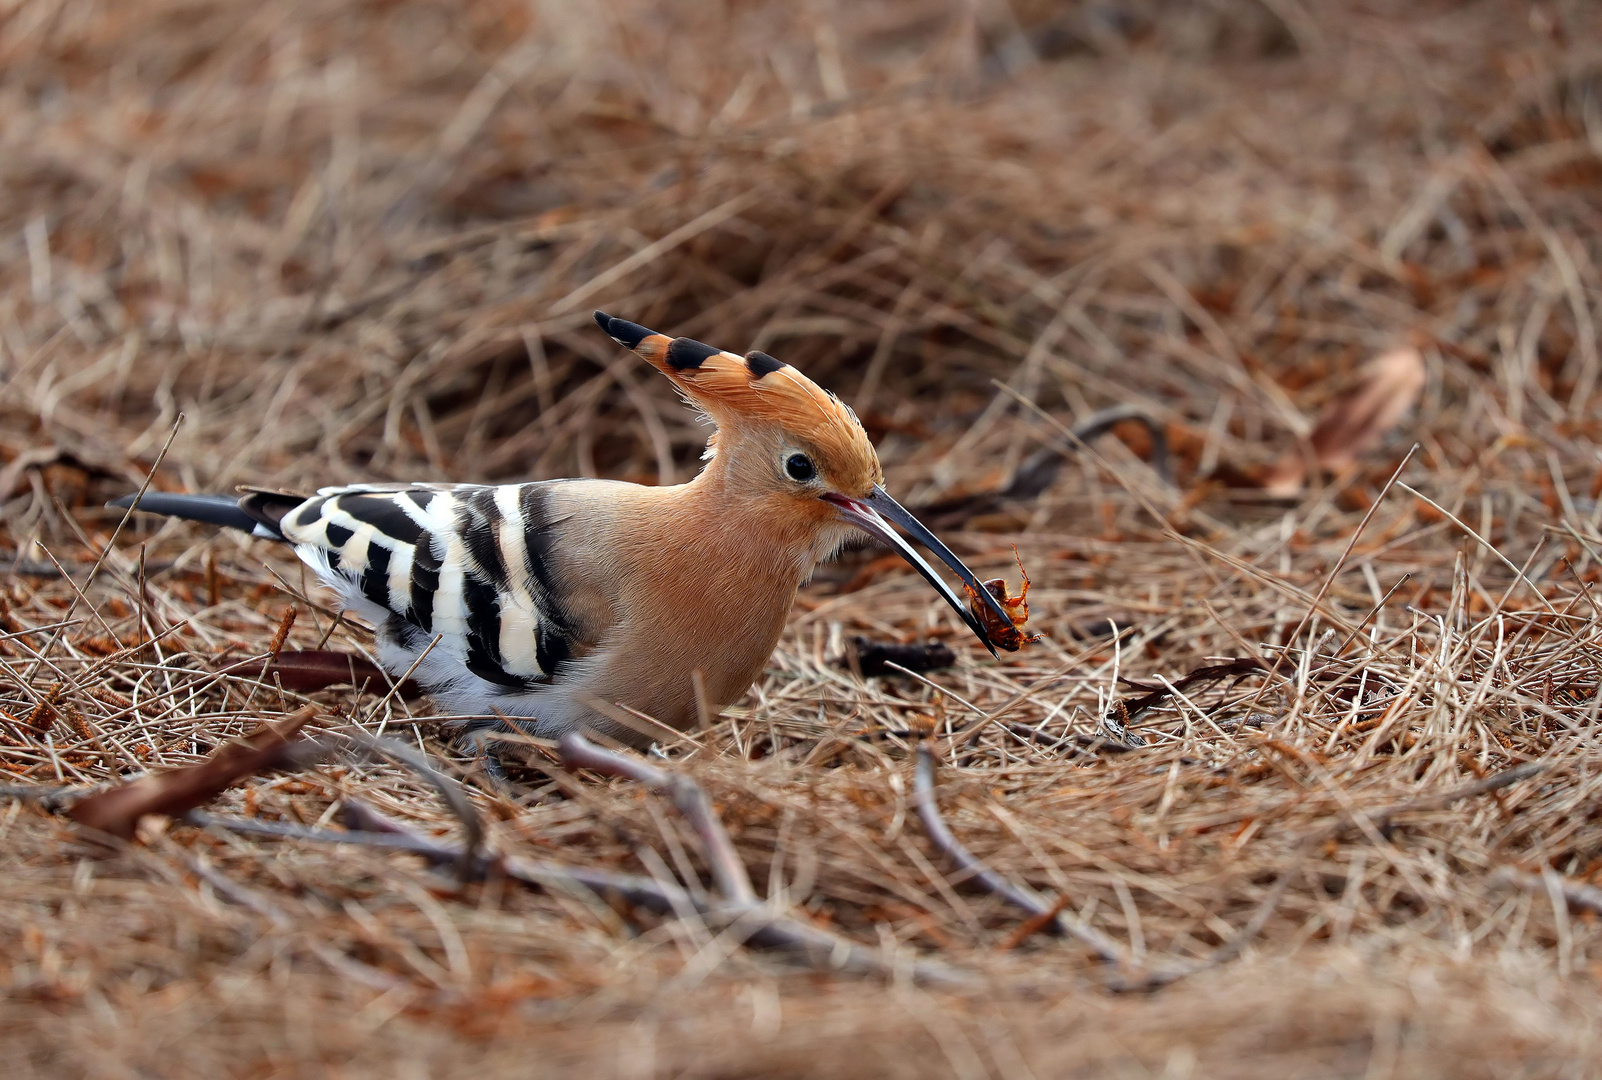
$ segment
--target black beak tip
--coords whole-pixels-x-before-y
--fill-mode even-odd
[[[1011,618],[1000,603],[964,564],[925,526],[901,507],[881,486],[876,485],[866,501],[877,509],[882,516],[900,526],[932,552],[963,581],[964,585],[985,603],[1003,625],[1011,625]],[[979,618],[926,568],[919,566],[918,570],[944,593],[948,602],[995,658],[1000,659],[994,644]]]
[[[1000,659],[994,643],[990,638],[983,625],[971,612],[963,611],[962,616],[967,625],[995,659]]]

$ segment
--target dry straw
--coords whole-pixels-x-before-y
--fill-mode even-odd
[[[1086,4],[333,3],[20,0],[0,10],[0,854],[0,1023],[9,1075],[525,1075],[529,1064],[580,1075],[1581,1075],[1596,1055],[1599,560],[1597,356],[1602,56],[1587,5],[1251,2]],[[592,330],[591,304],[666,332],[779,355],[858,408],[903,502],[939,507],[942,533],[983,574],[1027,566],[1036,645],[992,663],[914,576],[867,549],[818,574],[760,684],[632,780],[563,772],[553,746],[509,736],[505,788],[445,741],[426,704],[383,686],[318,692],[317,738],[356,723],[409,745],[463,785],[484,846],[457,841],[461,819],[401,757],[346,754],[297,772],[245,777],[208,804],[208,827],[148,817],[113,855],[57,813],[83,788],[200,760],[307,703],[272,676],[281,649],[370,653],[365,628],[334,617],[284,551],[186,526],[129,521],[98,507],[146,479],[163,488],[604,475],[654,483],[690,476],[704,436],[664,382]],[[1425,362],[1417,405],[1391,434],[1319,424],[1371,390],[1365,363],[1403,345]],[[954,668],[862,679],[844,658],[853,637],[954,647]],[[1112,406],[1154,417],[1172,450],[1172,484],[1134,423],[1075,453],[1058,429]],[[841,948],[790,958],[749,938],[774,929]],[[687,784],[706,796],[693,827],[672,806]],[[468,874],[492,856],[545,874]]]

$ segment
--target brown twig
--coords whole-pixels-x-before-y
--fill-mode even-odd
[[[460,785],[434,768],[424,755],[396,740],[372,736],[359,729],[348,729],[340,733],[371,754],[392,758],[420,776],[437,792],[462,826],[464,839],[457,863],[457,874],[464,880],[470,876],[480,852],[485,834],[481,818],[472,802]]]
[[[964,872],[966,879],[1035,916],[1047,915],[1054,907],[1000,875],[971,853],[951,832],[940,813],[935,793],[935,781],[939,760],[934,749],[927,741],[918,746],[915,774],[915,797],[917,812],[931,841]],[[1127,953],[1108,937],[1059,910],[1051,919],[1053,926],[1088,946],[1105,962],[1127,966],[1130,962]]]
[[[633,780],[671,797],[676,808],[686,817],[702,842],[722,900],[697,906],[702,913],[747,926],[747,941],[803,953],[814,965],[866,972],[884,972],[887,966],[875,955],[841,937],[785,916],[774,914],[757,901],[746,872],[703,790],[686,776],[667,773],[634,757],[605,750],[574,731],[564,735],[558,744],[565,766]],[[911,966],[914,977],[927,982],[962,981],[963,977],[947,967],[919,960]]]
[[[1530,892],[1547,893],[1555,890],[1571,907],[1602,914],[1602,889],[1573,879],[1549,869],[1543,873],[1531,873],[1508,865],[1498,869],[1493,876],[1493,881],[1515,885]]]

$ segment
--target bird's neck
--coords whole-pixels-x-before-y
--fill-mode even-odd
[[[670,487],[616,489],[611,505],[615,530],[603,530],[592,553],[609,590],[608,602],[622,614],[625,627],[610,647],[611,665],[599,669],[592,689],[603,698],[626,692],[636,700],[651,702],[656,718],[681,727],[694,722],[696,704],[688,673],[702,671],[708,698],[717,707],[737,699],[760,673],[781,636],[798,587],[829,547],[830,507],[774,490],[763,491],[715,458],[692,482]]]
[[[750,479],[729,465],[726,455],[719,452],[694,479],[676,489],[673,501],[686,517],[709,525],[711,542],[728,557],[799,584],[821,559],[832,553],[835,515],[821,500],[804,500]]]

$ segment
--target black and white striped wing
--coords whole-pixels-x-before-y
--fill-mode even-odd
[[[439,635],[434,651],[454,657],[472,674],[509,694],[547,684],[578,647],[552,575],[546,484],[494,486],[417,485],[404,487],[358,486],[325,489],[283,517],[278,526],[303,559],[356,610],[414,656]]]

